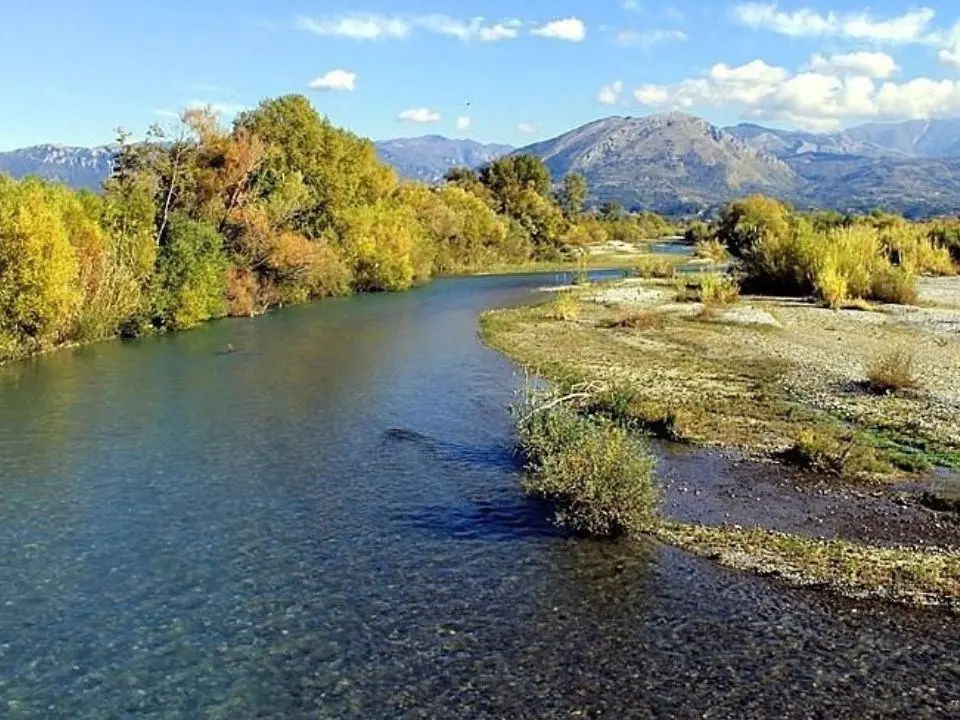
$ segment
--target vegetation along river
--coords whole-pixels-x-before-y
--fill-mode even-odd
[[[554,275],[441,280],[408,294],[357,297],[293,308],[254,321],[220,321],[197,331],[126,343],[106,343],[0,368],[0,611],[0,716],[18,718],[167,717],[476,718],[665,717],[935,717],[959,712],[960,638],[948,613],[842,601],[735,573],[662,546],[587,541],[564,537],[546,522],[547,509],[522,498],[507,406],[523,379],[513,365],[478,341],[476,316],[482,309],[523,301]]]

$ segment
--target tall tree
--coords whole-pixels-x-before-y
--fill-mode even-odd
[[[559,192],[557,198],[566,218],[570,220],[577,220],[582,213],[588,192],[588,180],[580,173],[569,173],[564,178],[563,186]]]

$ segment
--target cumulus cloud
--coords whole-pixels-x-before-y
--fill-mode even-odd
[[[620,101],[620,97],[623,89],[623,83],[618,80],[611,84],[601,87],[597,94],[596,98],[599,103],[607,105],[615,105]]]
[[[461,116],[456,119],[456,128],[461,131],[469,129],[472,125],[472,121],[470,117],[465,116]]]
[[[701,77],[686,79],[671,85],[644,85],[634,91],[634,97],[639,104],[651,107],[685,109],[700,106],[739,108],[744,116],[783,122],[814,130],[834,129],[847,120],[888,120],[921,119],[960,113],[960,81],[938,80],[920,77],[901,83],[885,80],[881,74],[872,77],[865,71],[870,66],[876,71],[878,65],[834,57],[810,64],[812,68],[795,73],[759,60],[735,67],[717,64]]]
[[[860,75],[873,78],[885,79],[890,77],[899,69],[893,57],[883,52],[854,52],[846,54],[834,54],[827,57],[816,53],[812,58],[810,64],[810,70],[822,73],[840,75]]]
[[[822,12],[807,8],[790,11],[781,9],[776,3],[748,2],[736,6],[733,11],[734,17],[743,24],[756,29],[764,29],[792,37],[817,36],[834,36],[860,40],[895,44],[929,42],[931,38],[930,24],[935,16],[935,11],[928,7],[920,7],[888,19],[877,19],[865,11],[852,13]]]
[[[955,69],[960,69],[960,44],[956,44],[952,49],[943,49],[939,50],[937,55],[939,63],[944,66]]]
[[[321,91],[353,91],[355,88],[357,75],[355,73],[340,69],[336,69],[329,71],[323,75],[313,79],[308,86],[311,89]]]
[[[401,111],[397,117],[397,121],[421,124],[439,123],[442,119],[441,115],[437,112],[426,108],[412,108]]]
[[[373,41],[389,39],[406,39],[418,30],[428,33],[450,37],[464,41],[479,40],[483,42],[492,42],[514,39],[518,36],[518,27],[523,24],[517,19],[508,19],[489,25],[482,16],[464,20],[442,14],[431,14],[415,16],[390,16],[373,13],[353,13],[337,17],[314,18],[303,15],[297,19],[297,27],[321,36],[337,36],[362,41]]]
[[[552,21],[531,30],[531,34],[543,37],[556,39],[573,42],[582,42],[586,37],[587,30],[583,21],[575,17],[571,17]]]
[[[533,134],[537,132],[538,127],[536,124],[521,122],[516,127],[519,132],[523,134]]]
[[[616,39],[617,43],[623,46],[649,48],[662,43],[671,42],[680,42],[685,41],[689,38],[686,33],[680,30],[669,30],[657,29],[648,31],[640,32],[631,30],[623,31],[617,34]]]

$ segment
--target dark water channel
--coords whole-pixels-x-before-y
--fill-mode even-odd
[[[511,364],[476,341],[476,315],[482,308],[523,301],[542,276],[444,280],[407,295],[371,296],[294,308],[260,320],[218,322],[202,330],[128,344],[109,343],[0,369],[0,716],[13,718],[244,717],[390,718],[956,717],[960,710],[960,633],[949,615],[828,601],[819,595],[732,573],[670,549],[565,539],[543,522],[544,509],[521,498],[506,406],[521,381]]]

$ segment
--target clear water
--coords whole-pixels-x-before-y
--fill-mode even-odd
[[[193,332],[129,343],[108,343],[0,369],[0,716],[13,718],[222,717],[403,718],[943,717],[960,714],[960,637],[951,616],[829,601],[815,594],[736,574],[661,546],[590,542],[562,537],[545,522],[545,510],[520,495],[506,407],[522,380],[514,366],[476,341],[476,315],[482,308],[526,300],[543,275],[445,280],[408,294],[322,302],[251,321],[223,321]]]

